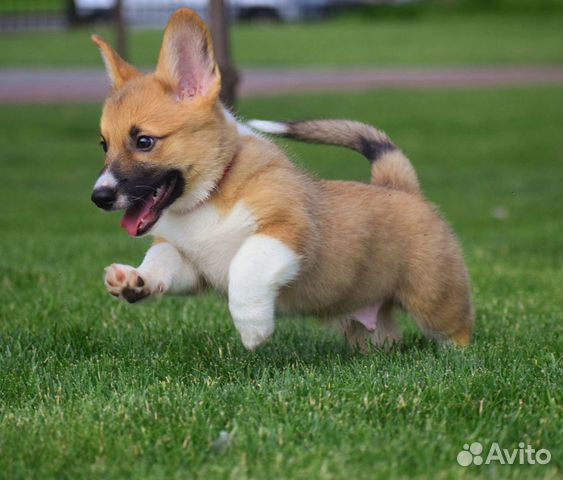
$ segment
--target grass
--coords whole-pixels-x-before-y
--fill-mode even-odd
[[[25,13],[29,12],[34,13],[41,12],[39,13],[52,12],[64,12],[66,7],[65,0],[4,0],[0,5],[0,13]]]
[[[236,64],[246,67],[290,67],[416,65],[559,64],[562,56],[560,15],[548,14],[506,15],[431,15],[413,18],[389,17],[366,19],[351,18],[311,24],[237,25],[232,32]],[[0,51],[0,67],[19,66],[101,66],[99,55],[89,39],[90,33],[84,29],[66,32],[17,33],[4,34],[0,36],[3,47]],[[155,65],[163,32],[157,30],[130,32],[130,60],[137,65]],[[111,32],[103,29],[96,30],[111,39]]]
[[[101,280],[103,267],[114,261],[138,264],[148,243],[126,238],[116,215],[102,215],[89,201],[89,193],[101,164],[97,133],[99,106],[0,107],[2,154],[0,290],[0,471],[8,478],[95,478],[106,479],[235,478],[561,478],[562,466],[562,411],[561,250],[562,236],[561,147],[561,90],[556,88],[435,92],[390,91],[344,95],[314,95],[246,101],[241,108],[244,115],[266,118],[353,117],[383,126],[413,159],[430,200],[438,203],[462,239],[473,281],[477,320],[475,343],[465,351],[437,348],[405,321],[406,343],[399,349],[366,357],[348,352],[340,339],[308,320],[294,318],[280,321],[273,343],[254,354],[243,351],[224,302],[214,295],[192,298],[168,298],[157,304],[136,307],[119,303],[105,293]],[[521,442],[552,451],[552,462],[548,466],[492,465],[462,469],[455,460],[464,443],[475,441],[513,449]],[[290,144],[290,150],[309,169],[326,178],[368,179],[368,165],[360,158],[337,149]],[[212,447],[221,430],[232,433],[232,446],[222,453]],[[497,218],[501,206],[507,218]]]

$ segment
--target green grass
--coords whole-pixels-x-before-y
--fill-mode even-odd
[[[118,215],[103,215],[89,202],[89,193],[102,161],[98,143],[98,106],[0,107],[1,170],[0,249],[0,470],[5,478],[151,478],[304,478],[561,478],[562,466],[562,415],[561,246],[562,242],[561,89],[555,88],[427,92],[397,91],[252,100],[241,105],[244,115],[267,118],[350,117],[382,125],[413,159],[428,197],[439,205],[461,237],[473,281],[477,320],[474,345],[464,351],[436,347],[405,320],[406,339],[401,349],[364,356],[347,352],[341,340],[307,320],[295,318],[280,321],[273,343],[253,354],[243,350],[223,300],[211,294],[197,298],[170,298],[156,304],[136,307],[119,303],[105,293],[102,283],[103,267],[114,261],[138,264],[148,243],[129,239],[119,225]],[[552,452],[550,465],[458,467],[455,457],[465,443],[476,441],[513,450],[521,441]],[[368,179],[368,166],[362,158],[334,148],[290,145],[290,151],[308,168],[326,178]],[[233,433],[233,443],[225,453],[219,454],[211,447],[222,429]],[[504,207],[509,218],[496,219],[491,210]]]
[[[0,4],[0,13],[21,13],[32,12],[36,13],[55,12],[65,12],[66,2],[65,0],[3,0]]]
[[[413,18],[384,17],[380,19],[339,19],[323,23],[264,25],[236,25],[233,32],[233,46],[237,64],[242,66],[293,67],[338,66],[428,65],[547,64],[559,64],[562,56],[560,15],[477,15],[432,15]],[[4,34],[0,37],[3,47],[0,51],[0,67],[17,66],[41,66],[90,65],[101,67],[99,54],[89,39],[90,33],[86,29],[67,32]],[[132,31],[130,37],[130,60],[137,65],[155,65],[163,33],[158,30],[148,31]],[[111,40],[111,31],[98,30]]]

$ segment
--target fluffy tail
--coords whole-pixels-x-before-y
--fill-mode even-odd
[[[345,120],[317,120],[290,122],[277,122],[257,120],[253,120],[247,123],[256,130],[271,134],[308,142],[333,145],[345,147],[355,150],[364,155],[370,162],[372,166],[371,174],[371,183],[377,185],[413,193],[420,192],[417,176],[409,160],[384,132],[369,125],[358,122]]]

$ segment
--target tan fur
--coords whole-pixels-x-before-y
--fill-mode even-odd
[[[277,306],[284,311],[318,315],[323,318],[342,317],[345,333],[352,345],[362,344],[362,336],[377,345],[400,338],[392,319],[393,308],[400,305],[410,313],[424,332],[437,338],[445,338],[465,347],[470,341],[473,319],[468,276],[456,237],[434,208],[422,195],[412,165],[398,149],[391,149],[372,162],[372,184],[316,180],[297,168],[275,144],[263,138],[239,134],[234,124],[227,119],[217,99],[220,80],[214,61],[209,34],[197,16],[186,9],[181,9],[173,17],[167,29],[157,72],[142,76],[133,75],[110,94],[104,107],[100,129],[109,146],[106,162],[118,162],[123,169],[132,168],[139,162],[182,170],[187,186],[186,197],[205,181],[220,186],[211,189],[202,201],[212,204],[225,216],[241,201],[255,217],[257,232],[279,239],[301,257],[300,271],[296,280],[280,289]],[[176,42],[181,28],[189,28],[190,38],[196,38],[208,53],[202,64],[212,75],[194,98],[178,98],[179,88],[174,82],[175,65],[167,45]],[[347,320],[352,312],[377,303],[385,303],[379,318],[391,332],[385,340],[369,332],[360,324]],[[326,123],[318,124],[308,133],[321,132],[317,141],[326,141],[327,134],[332,134],[336,143],[361,149],[353,126]],[[165,138],[154,151],[140,156],[130,148],[128,134],[134,124],[148,134]],[[111,73],[123,71],[116,56],[105,52]],[[377,141],[391,141],[370,126],[361,126],[366,137],[375,135]],[[180,214],[187,205],[181,197],[169,209]],[[199,203],[188,208],[200,208]]]
[[[413,193],[419,192],[419,186],[417,176],[410,162],[391,140],[386,133],[372,126],[349,120],[308,120],[284,124],[288,130],[283,136],[303,141],[341,146],[355,150],[365,155],[372,164],[372,183]]]
[[[110,78],[113,88],[118,89],[124,85],[128,81],[141,75],[139,71],[120,58],[118,54],[102,39],[96,35],[92,35],[92,40],[99,48]]]
[[[311,219],[305,208],[315,184],[308,176],[296,169],[294,165],[277,146],[251,136],[240,140],[240,148],[227,178],[222,187],[211,200],[223,211],[228,211],[237,202],[242,201],[252,210],[258,225],[258,232],[274,236],[293,248],[299,253],[305,255],[311,241]]]

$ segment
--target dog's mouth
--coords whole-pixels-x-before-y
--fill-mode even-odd
[[[139,197],[135,201],[131,206],[127,208],[121,222],[121,226],[126,229],[130,236],[137,237],[147,233],[157,222],[165,209],[169,206],[181,195],[183,188],[181,176],[179,172],[175,171],[169,174],[160,182],[152,187],[146,195]]]

